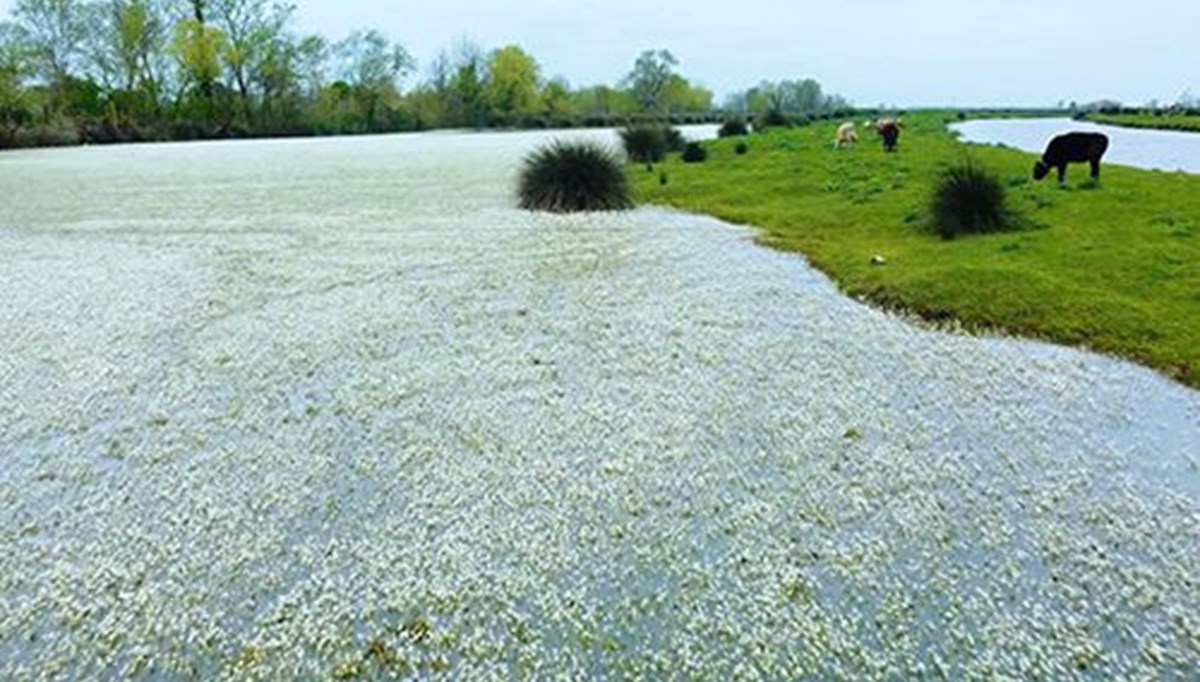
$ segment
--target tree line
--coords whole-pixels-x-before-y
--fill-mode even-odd
[[[465,39],[436,55],[417,80],[417,62],[404,46],[374,28],[355,31],[339,40],[296,32],[296,6],[268,0],[19,0],[7,21],[0,22],[0,147],[211,138],[375,133],[453,127],[562,127],[574,125],[609,125],[642,117],[666,117],[684,121],[714,120],[724,110],[751,116],[770,111],[813,114],[845,107],[844,99],[824,95],[815,80],[766,82],[730,97],[722,108],[714,107],[713,93],[678,73],[678,60],[667,50],[648,50],[637,56],[628,74],[617,84],[574,87],[563,77],[549,77],[535,58],[516,44],[488,50]]]

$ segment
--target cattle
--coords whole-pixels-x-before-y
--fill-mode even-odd
[[[854,122],[847,122],[840,125],[837,129],[835,143],[835,148],[840,148],[847,145],[853,145],[857,143],[858,139],[856,128]]]
[[[882,138],[885,151],[890,152],[895,151],[899,139],[901,123],[898,119],[880,119],[875,122],[874,127],[877,132]]]
[[[1087,161],[1090,165],[1092,180],[1099,180],[1101,158],[1108,148],[1109,142],[1108,137],[1100,133],[1084,132],[1071,132],[1054,137],[1049,143],[1041,159],[1036,162],[1033,171],[1033,179],[1042,180],[1049,172],[1050,168],[1057,168],[1059,182],[1064,183],[1067,163]]]

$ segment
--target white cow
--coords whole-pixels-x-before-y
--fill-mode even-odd
[[[835,143],[835,148],[842,148],[843,146],[856,144],[858,140],[855,122],[847,122],[840,125],[837,129]]]

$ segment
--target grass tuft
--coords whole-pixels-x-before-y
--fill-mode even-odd
[[[729,137],[744,136],[748,135],[749,131],[748,127],[744,120],[738,118],[734,119],[726,119],[718,130],[718,137],[722,138]]]
[[[626,127],[618,132],[626,154],[630,160],[639,163],[656,163],[662,160],[669,151],[683,151],[686,141],[681,133],[671,126],[659,124],[640,124]]]
[[[524,160],[520,171],[518,192],[520,208],[554,212],[605,211],[629,208],[632,204],[629,185],[622,163],[613,152],[595,143],[555,141],[529,154]]]
[[[951,239],[963,235],[1008,231],[1020,228],[1020,223],[1007,207],[1005,186],[996,176],[970,162],[952,166],[943,171],[935,184],[931,206],[932,227],[944,239]]]
[[[688,142],[682,153],[682,160],[686,163],[698,163],[703,162],[707,159],[708,153],[704,147],[697,142]]]

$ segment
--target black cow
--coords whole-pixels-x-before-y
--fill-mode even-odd
[[[1067,163],[1088,161],[1091,168],[1091,178],[1098,181],[1100,173],[1100,161],[1109,144],[1108,137],[1100,133],[1078,132],[1071,132],[1054,137],[1049,143],[1043,156],[1035,165],[1033,173],[1034,180],[1041,180],[1046,176],[1051,168],[1057,168],[1060,183],[1064,182]]]

